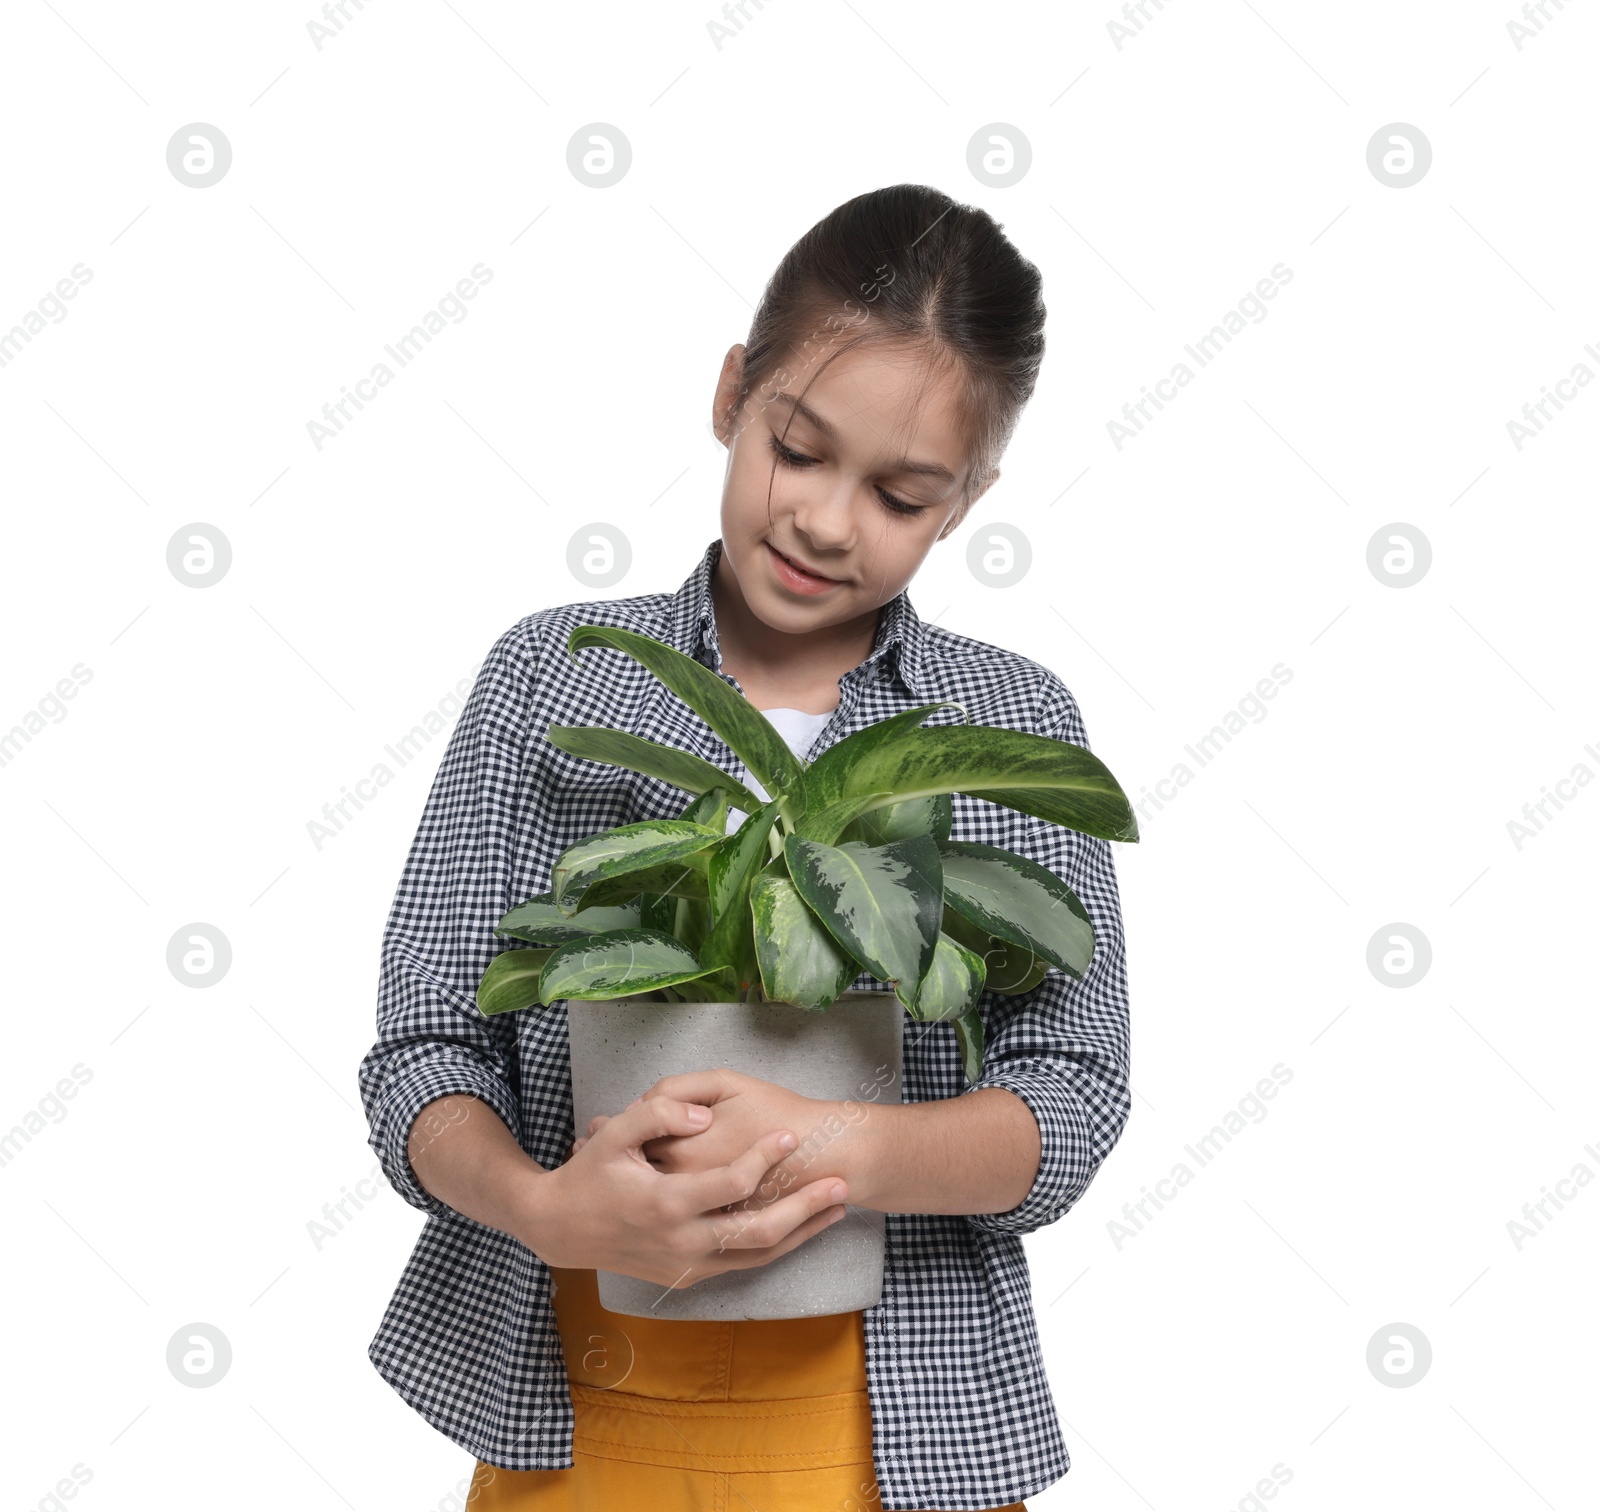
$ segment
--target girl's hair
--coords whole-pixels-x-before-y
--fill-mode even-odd
[[[923,353],[929,371],[956,371],[964,382],[965,447],[971,465],[961,511],[992,477],[1018,418],[1032,393],[1044,350],[1042,282],[1038,268],[1019,253],[990,214],[925,185],[899,184],[864,193],[838,206],[792,245],[769,280],[746,340],[742,384],[735,408],[763,409],[778,389],[792,394],[793,379],[809,372],[800,396],[838,353],[860,344],[896,344]]]

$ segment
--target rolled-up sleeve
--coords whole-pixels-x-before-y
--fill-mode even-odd
[[[447,745],[399,883],[382,939],[377,1008],[377,1039],[359,1067],[359,1088],[369,1120],[369,1141],[394,1189],[410,1204],[433,1215],[451,1211],[419,1183],[408,1156],[408,1138],[419,1113],[430,1102],[453,1093],[470,1094],[489,1105],[522,1143],[514,1016],[484,1017],[475,1004],[476,987],[486,966],[507,945],[492,933],[512,900],[524,757],[539,654],[534,630],[525,620],[505,633],[490,650]]]
[[[984,994],[986,1038],[983,1069],[975,1087],[1004,1087],[1026,1102],[1039,1127],[1041,1152],[1038,1174],[1022,1203],[1004,1213],[968,1215],[969,1223],[989,1232],[1025,1234],[1058,1220],[1085,1193],[1102,1161],[1118,1141],[1130,1113],[1129,1074],[1130,1029],[1125,944],[1114,863],[1109,843],[1029,815],[1024,842],[1008,847],[1037,861],[1069,884],[1089,915],[1096,939],[1090,966],[1080,981],[1052,966],[1039,986],[1023,995]],[[1045,682],[1038,732],[1089,748],[1081,716],[1071,692],[1050,673]]]

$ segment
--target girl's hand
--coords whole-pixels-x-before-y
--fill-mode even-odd
[[[645,1143],[642,1154],[659,1170],[670,1173],[704,1172],[726,1164],[765,1137],[783,1129],[797,1133],[796,1147],[767,1174],[745,1206],[760,1206],[793,1191],[801,1181],[843,1177],[842,1150],[833,1143],[855,1119],[837,1103],[809,1098],[780,1085],[725,1068],[662,1078],[644,1093],[708,1107],[714,1115],[709,1126],[692,1133],[663,1136]],[[610,1120],[602,1115],[590,1120],[590,1137]]]
[[[797,1146],[793,1131],[768,1127],[721,1159],[689,1172],[658,1169],[646,1156],[644,1147],[654,1141],[684,1140],[708,1128],[714,1117],[704,1106],[650,1092],[618,1115],[600,1120],[591,1135],[575,1142],[573,1157],[533,1182],[515,1235],[549,1265],[564,1268],[595,1268],[634,1276],[671,1288],[687,1286],[710,1275],[768,1264],[845,1214],[846,1186],[835,1178],[815,1180],[755,1209],[745,1207],[771,1169]]]

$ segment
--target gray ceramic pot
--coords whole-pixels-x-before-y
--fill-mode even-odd
[[[824,1013],[783,1004],[649,1002],[637,998],[597,1001],[568,1000],[575,1127],[582,1132],[594,1114],[616,1114],[662,1076],[725,1067],[773,1082],[810,1097],[862,1103],[900,1101],[903,1008],[892,992],[847,991]],[[848,1216],[766,1266],[727,1272],[678,1289],[602,1270],[598,1275],[599,1300],[606,1309],[630,1315],[717,1321],[798,1317],[846,1312],[873,1306],[881,1297],[884,1249],[884,1215],[852,1208]],[[797,1131],[803,1153],[833,1137],[823,1128]]]

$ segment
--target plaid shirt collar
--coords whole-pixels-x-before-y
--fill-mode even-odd
[[[873,647],[860,666],[847,675],[859,680],[883,675],[892,668],[912,698],[927,699],[922,683],[922,663],[928,629],[911,605],[908,588],[903,590],[881,608]],[[710,584],[723,545],[720,537],[710,541],[698,564],[673,597],[669,608],[670,642],[676,649],[720,672],[721,656]]]

